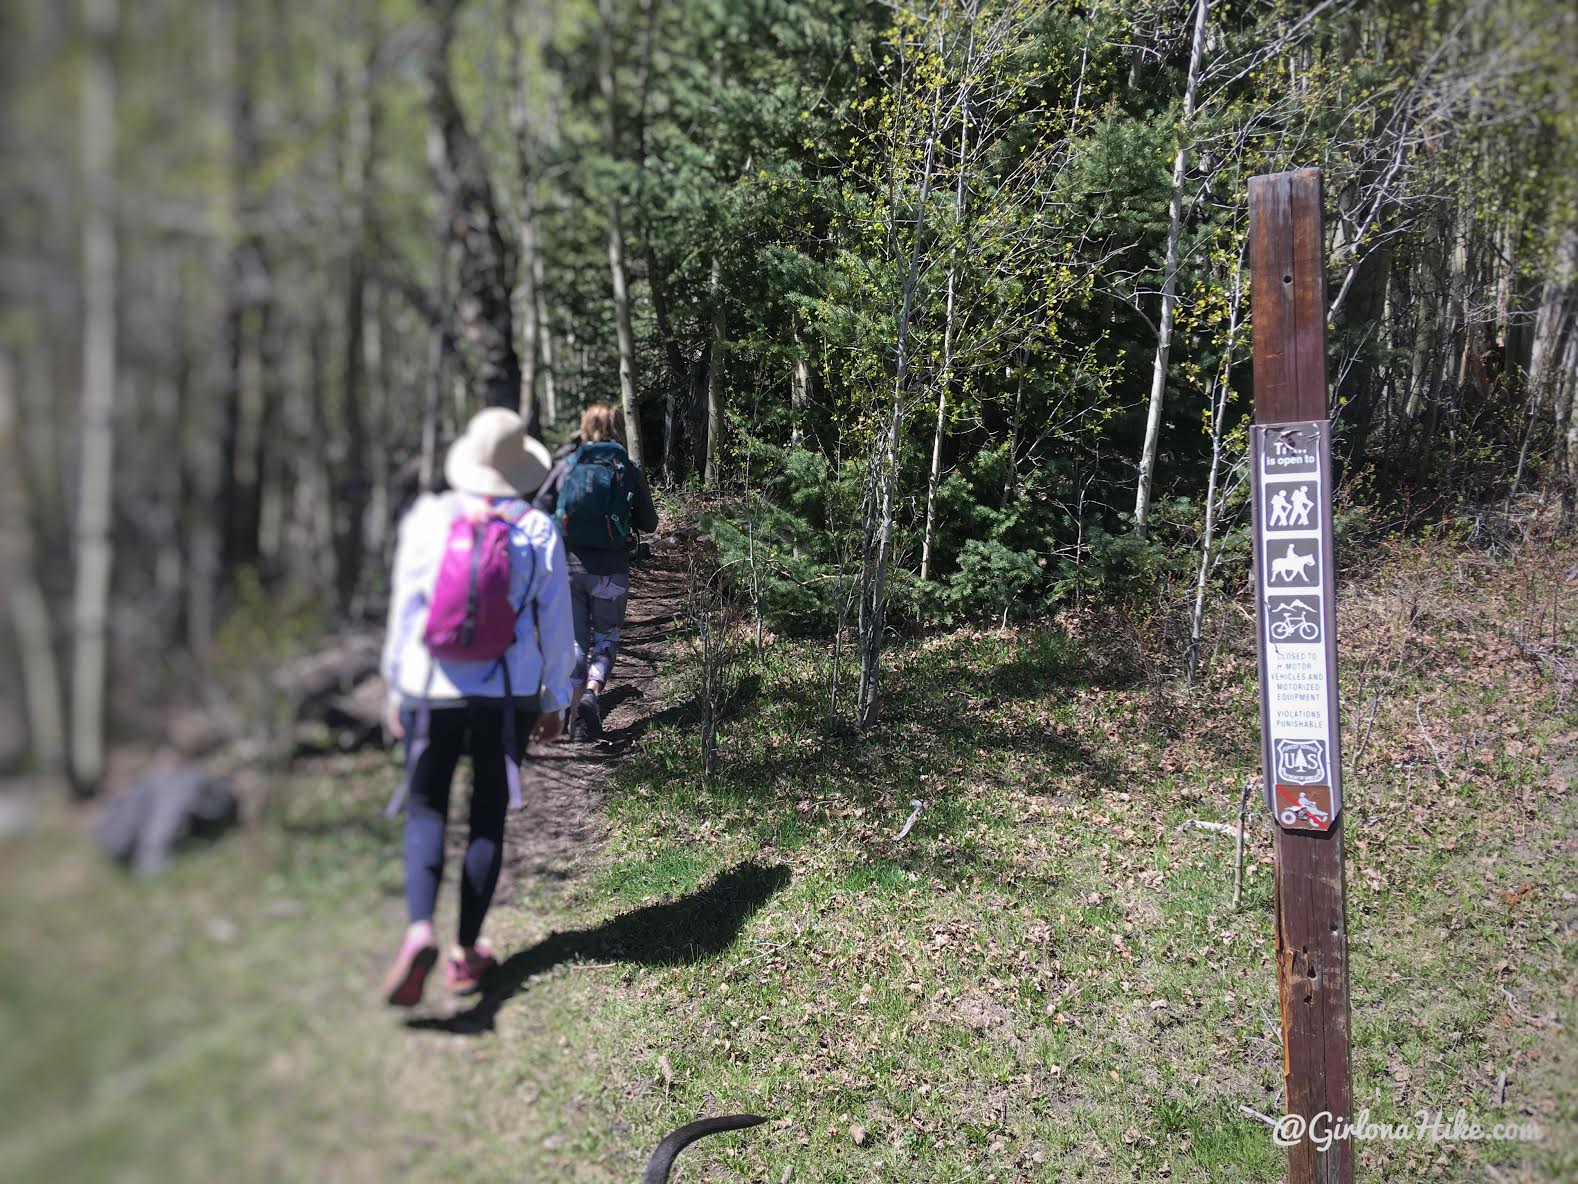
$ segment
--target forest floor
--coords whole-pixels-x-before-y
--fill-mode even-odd
[[[681,1155],[674,1181],[1274,1181],[1284,1156],[1242,1107],[1280,1114],[1268,821],[1253,801],[1244,901],[1231,909],[1233,840],[1183,823],[1234,820],[1240,784],[1258,765],[1252,633],[1231,609],[1209,675],[1191,690],[1160,675],[1103,624],[1076,612],[1040,629],[959,632],[895,644],[886,658],[884,724],[866,738],[825,722],[826,645],[779,639],[743,661],[714,776],[697,772],[693,658],[682,619],[686,577],[674,556],[643,573],[605,746],[538,761],[489,930],[509,959],[481,1000],[455,1004],[439,989],[409,1018],[376,1005],[371,992],[402,926],[397,826],[378,814],[395,772],[392,756],[368,753],[305,763],[292,778],[283,826],[257,828],[180,860],[162,880],[133,884],[95,859],[75,818],[45,817],[0,859],[1,1180],[369,1180],[381,1178],[633,1182],[661,1134],[701,1115],[754,1110],[770,1124],[705,1141]],[[1578,597],[1571,548],[1530,547],[1499,558],[1442,540],[1377,543],[1340,598],[1355,1101],[1380,1122],[1461,1108],[1484,1124],[1533,1118],[1545,1131],[1538,1143],[1361,1143],[1362,1179],[1521,1182],[1578,1179]],[[913,797],[925,806],[902,840]]]

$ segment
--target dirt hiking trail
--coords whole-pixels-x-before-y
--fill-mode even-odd
[[[687,557],[673,545],[654,548],[650,556],[633,566],[627,616],[610,685],[603,694],[603,738],[593,743],[572,744],[565,740],[534,749],[522,772],[523,809],[509,816],[506,834],[505,866],[495,912],[517,897],[522,876],[564,881],[575,877],[608,833],[603,813],[607,781],[655,718],[674,709],[663,701],[662,678],[682,616],[688,585]],[[451,837],[464,839],[463,828],[451,827]]]

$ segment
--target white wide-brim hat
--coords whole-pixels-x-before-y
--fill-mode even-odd
[[[486,408],[473,417],[465,431],[451,446],[446,457],[444,472],[451,489],[491,497],[528,497],[540,489],[552,466],[551,456],[542,444],[526,434],[524,421],[517,413],[506,408]]]

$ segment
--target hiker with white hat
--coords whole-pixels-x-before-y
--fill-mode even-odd
[[[470,755],[473,776],[468,839],[461,876],[458,944],[445,966],[450,988],[461,993],[475,991],[498,961],[480,933],[500,871],[507,808],[520,806],[520,738],[544,744],[558,737],[571,697],[576,656],[565,550],[552,521],[529,503],[551,469],[551,457],[512,410],[491,407],[477,414],[447,453],[444,471],[450,492],[420,497],[400,524],[382,669],[390,692],[388,724],[393,737],[406,740],[405,776],[389,810],[406,801],[404,860],[409,929],[382,987],[389,1004],[416,1005],[439,952],[432,921],[443,868],[450,785],[461,755]]]

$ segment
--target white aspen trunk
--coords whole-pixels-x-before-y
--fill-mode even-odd
[[[62,431],[59,421],[60,408],[53,393],[60,387],[53,351],[48,347],[28,350],[13,363],[20,374],[17,395],[20,421],[19,437],[25,474],[41,538],[62,537],[66,530],[66,504],[69,499]]]
[[[939,379],[936,417],[932,448],[923,534],[922,555],[919,576],[922,581],[929,580],[936,515],[936,498],[941,476],[943,447],[946,423],[947,393],[951,378],[954,313],[956,280],[956,268],[950,265],[946,287],[944,346],[944,365]]]
[[[526,197],[523,202],[521,237],[522,263],[519,270],[522,278],[520,303],[522,308],[523,323],[521,399],[519,413],[529,424],[542,416],[537,397],[539,369],[543,351],[541,343],[541,303],[536,294],[536,282],[540,273],[537,261],[539,251],[535,212],[531,209],[532,199]],[[535,186],[528,182],[525,187],[529,190]]]
[[[1408,390],[1402,408],[1403,418],[1411,423],[1423,415],[1433,384],[1433,374],[1444,346],[1438,346],[1445,302],[1434,283],[1430,270],[1422,261],[1413,267],[1412,286],[1418,311],[1412,334],[1414,343],[1410,359]],[[1421,260],[1439,258],[1444,246],[1444,237],[1438,215],[1426,220],[1419,256]]]
[[[118,21],[117,0],[83,0],[83,18],[89,46],[84,64],[81,117],[84,217],[82,434],[75,541],[76,563],[73,604],[73,664],[71,688],[71,762],[73,779],[80,790],[90,790],[101,781],[105,766],[104,740],[108,645],[108,610],[113,558],[112,525],[116,359],[117,242],[114,222],[115,78],[113,47]]]
[[[1001,493],[1001,501],[1006,508],[1017,486],[1017,454],[1022,422],[1022,401],[1024,382],[1024,367],[1021,363],[1016,383],[1014,407],[1011,419],[1009,447],[1007,457],[1007,469],[1004,475]]]
[[[727,324],[726,313],[722,304],[721,277],[721,261],[715,254],[711,262],[710,287],[713,304],[711,320],[712,339],[707,379],[707,442],[703,484],[710,486],[718,482],[721,472],[721,458],[724,416],[724,376]]]
[[[796,314],[792,322],[792,331],[795,353],[791,377],[791,400],[792,420],[790,446],[795,449],[802,445],[804,438],[804,422],[808,409],[810,382],[810,368],[805,353],[799,318]]]
[[[1528,372],[1531,386],[1549,385],[1556,376],[1556,368],[1561,350],[1561,338],[1578,298],[1578,231],[1569,231],[1563,238],[1556,262],[1556,275],[1544,285],[1542,299],[1533,325],[1529,347]]]
[[[558,396],[555,369],[552,327],[546,312],[543,284],[544,268],[542,254],[539,249],[532,260],[535,270],[534,293],[544,401],[544,415],[548,426],[556,425],[558,421]]]
[[[1222,455],[1226,410],[1231,394],[1232,354],[1238,333],[1242,285],[1242,261],[1235,268],[1229,314],[1229,322],[1221,369],[1218,379],[1212,424],[1211,455],[1200,563],[1198,568],[1189,644],[1186,659],[1186,680],[1192,686],[1197,673],[1207,584],[1215,561],[1215,534],[1217,493]]]
[[[0,512],[0,593],[9,606],[19,654],[29,742],[34,769],[49,778],[58,778],[66,772],[66,725],[62,709],[60,675],[54,649],[54,628],[38,575],[32,509],[17,440],[18,406],[15,371],[9,355],[0,351]]]
[[[934,107],[925,145],[922,177],[913,237],[897,326],[896,370],[891,413],[883,441],[876,481],[876,522],[868,522],[861,611],[861,667],[858,696],[859,721],[863,730],[876,726],[880,659],[885,627],[886,578],[891,558],[896,492],[909,361],[908,349],[912,310],[920,276],[920,260],[925,229],[925,216],[931,188],[939,112]]]
[[[938,385],[937,413],[933,442],[924,521],[920,580],[930,579],[932,550],[936,519],[936,499],[941,475],[943,446],[946,425],[947,395],[952,379],[957,265],[956,259],[950,262],[947,278],[944,337],[944,361]],[[963,74],[959,89],[960,135],[955,192],[955,218],[959,234],[963,233],[964,207],[964,182],[969,136],[969,85],[974,43],[973,27],[967,46]],[[955,244],[956,252],[963,244]]]
[[[1192,120],[1200,73],[1208,5],[1206,0],[1197,0],[1195,24],[1179,143],[1174,164],[1162,292],[1162,304],[1145,437],[1140,461],[1134,514],[1135,528],[1142,535],[1146,530],[1164,402],[1166,378],[1174,313],[1179,241],[1181,236],[1183,187],[1187,167],[1189,127]]]
[[[565,339],[568,358],[565,388],[565,393],[577,413],[582,408],[582,358],[581,347],[577,340],[573,318],[566,316]]]
[[[387,328],[389,295],[384,285],[377,285],[367,313],[365,333],[367,367],[370,375],[369,438],[371,480],[363,533],[367,553],[379,569],[384,568],[389,531],[391,466],[389,442],[393,425],[392,406],[393,379],[390,354],[391,338]]]
[[[511,0],[506,15],[510,45],[509,63],[510,121],[515,141],[520,187],[520,224],[521,254],[517,303],[522,323],[520,415],[532,427],[538,427],[540,412],[537,396],[539,364],[541,360],[541,302],[536,291],[542,272],[539,260],[534,142],[525,87],[524,51],[525,33],[521,20],[524,4],[519,0]]]
[[[607,199],[608,249],[616,324],[620,389],[625,421],[627,450],[631,459],[640,467],[643,463],[641,433],[638,415],[634,357],[635,349],[628,294],[626,255],[619,198],[615,195]],[[617,92],[613,51],[614,9],[613,0],[599,0],[599,10],[603,25],[599,69],[599,81],[604,101],[604,148],[611,159],[615,157],[617,148],[616,123]]]
[[[1070,111],[1068,136],[1071,142],[1077,132],[1078,119],[1081,108],[1084,82],[1087,70],[1090,41],[1094,23],[1091,19],[1093,5],[1087,5],[1084,17],[1085,33],[1082,44],[1079,72]]]
[[[611,200],[608,207],[609,225],[609,255],[616,320],[621,398],[625,421],[627,450],[632,461],[638,466],[643,466],[640,425],[638,415],[634,369],[634,340],[627,287],[624,244],[619,203]]]
[[[1531,391],[1543,391],[1551,406],[1554,461],[1565,513],[1569,514],[1578,490],[1578,434],[1578,424],[1574,420],[1574,399],[1578,397],[1578,331],[1578,284],[1570,285],[1563,303],[1564,313],[1557,325],[1554,335],[1544,343],[1545,356],[1538,365],[1538,377],[1530,385]]]
[[[1561,466],[1567,485],[1565,495],[1570,505],[1574,494],[1574,487],[1578,482],[1578,413],[1578,372],[1578,334],[1574,334],[1567,341],[1563,371],[1565,376],[1554,389],[1553,397],[1561,402],[1564,420],[1557,441],[1557,447],[1561,452]]]

